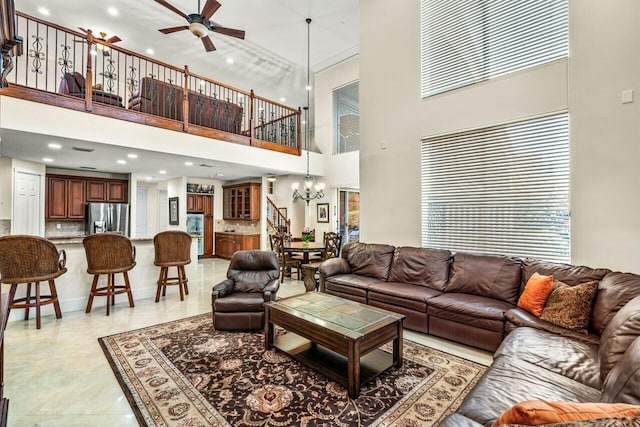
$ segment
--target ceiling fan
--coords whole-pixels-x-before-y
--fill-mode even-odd
[[[105,42],[111,44],[121,41],[119,37],[115,35],[106,40],[107,33],[100,32],[100,37],[96,37],[94,34],[94,40]],[[103,56],[110,56],[109,48],[105,45],[98,43],[97,44],[98,49],[102,50]],[[88,34],[89,31],[81,27],[78,27],[83,33]]]
[[[189,30],[193,34],[201,39],[205,49],[208,52],[215,51],[216,49],[212,41],[208,35],[208,31],[210,31],[242,39],[246,36],[243,30],[232,29],[220,26],[210,20],[211,16],[222,6],[217,0],[206,0],[205,4],[200,13],[195,13],[187,15],[166,1],[164,0],[154,0],[158,3],[170,10],[186,19],[189,25],[160,29],[159,31],[165,34],[169,34],[184,30]],[[198,0],[198,9],[200,9],[200,1]]]

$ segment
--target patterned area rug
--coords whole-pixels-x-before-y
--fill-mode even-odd
[[[401,369],[389,369],[377,378],[363,385],[358,399],[350,399],[344,388],[278,351],[264,351],[263,334],[246,332],[220,332],[213,329],[210,313],[189,318],[101,338],[100,343],[141,425],[146,427],[169,426],[174,427],[237,426],[403,426],[437,426],[444,417],[455,410],[486,368],[481,365],[404,340],[404,363]],[[390,352],[392,347],[388,344],[383,350]]]

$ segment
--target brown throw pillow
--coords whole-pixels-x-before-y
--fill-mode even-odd
[[[545,307],[540,315],[540,319],[561,327],[585,334],[587,334],[593,304],[598,287],[598,282],[594,281],[583,283],[575,286],[571,286],[559,281],[555,281],[553,290],[547,300]]]

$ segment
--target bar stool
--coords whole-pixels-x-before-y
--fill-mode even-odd
[[[191,236],[187,233],[182,231],[165,231],[155,235],[153,241],[154,243],[155,255],[154,265],[161,267],[159,279],[157,282],[157,289],[155,303],[159,302],[161,292],[162,290],[162,296],[166,296],[166,287],[172,285],[178,285],[180,293],[180,300],[184,301],[184,294],[189,295],[187,283],[188,283],[184,267],[191,262],[190,255],[190,251],[192,240]],[[168,277],[168,273],[169,267],[177,267],[177,277]]]
[[[25,235],[0,236],[0,283],[11,284],[9,299],[9,309],[16,308],[25,308],[24,320],[29,320],[29,309],[34,306],[36,310],[36,328],[41,329],[41,313],[40,306],[54,303],[55,318],[62,318],[54,279],[65,273],[66,255],[64,250],[59,252],[53,243],[41,237]],[[15,296],[18,284],[27,284],[26,297],[16,299]],[[45,281],[49,282],[50,295],[40,295],[40,281]],[[35,284],[35,298],[31,294],[31,284]]]
[[[110,305],[115,305],[115,294],[127,293],[130,307],[134,307],[128,273],[136,265],[135,258],[135,248],[127,237],[114,233],[100,233],[87,236],[83,240],[88,265],[87,272],[94,275],[93,281],[85,313],[91,312],[94,296],[107,296],[106,315],[110,315]],[[97,287],[100,274],[107,274],[107,285],[103,287]],[[124,285],[115,285],[115,277],[116,273],[122,273],[124,278]]]

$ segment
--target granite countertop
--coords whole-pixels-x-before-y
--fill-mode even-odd
[[[239,232],[233,231],[235,232],[219,231],[215,231],[216,234],[220,234],[237,235],[260,235],[260,233],[258,232]]]

